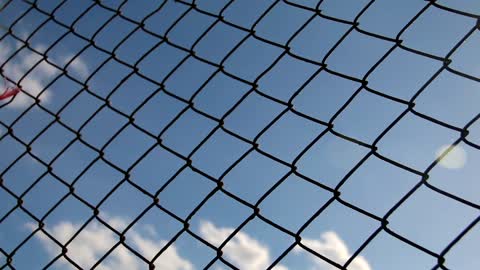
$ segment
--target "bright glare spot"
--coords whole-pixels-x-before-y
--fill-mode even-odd
[[[448,169],[459,169],[463,168],[465,164],[467,159],[467,155],[465,150],[461,147],[458,145],[451,149],[449,153],[440,160],[439,164],[444,167]],[[451,146],[449,145],[444,145],[438,150],[436,154],[437,158],[445,151]]]

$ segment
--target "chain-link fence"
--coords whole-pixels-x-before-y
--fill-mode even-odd
[[[465,190],[476,190],[473,196],[431,182],[431,172],[452,156],[461,155],[451,166],[462,167],[465,152],[475,152],[480,149],[478,134],[473,130],[480,117],[478,106],[463,104],[463,99],[475,101],[480,81],[479,73],[463,65],[455,65],[455,57],[468,47],[473,48],[465,59],[474,59],[478,55],[480,15],[474,1],[463,5],[454,1],[339,1],[206,1],[107,1],[83,1],[76,13],[64,13],[73,0],[53,1],[11,0],[5,2],[0,14],[5,28],[2,37],[2,74],[11,87],[20,86],[21,93],[5,98],[0,106],[1,142],[1,174],[2,208],[0,223],[4,226],[26,226],[12,216],[22,213],[28,221],[28,233],[18,238],[3,237],[10,245],[0,245],[1,269],[18,269],[21,250],[29,256],[39,252],[30,246],[40,238],[51,243],[55,255],[44,265],[30,266],[36,269],[54,268],[61,259],[67,268],[99,268],[119,246],[140,261],[144,269],[193,269],[186,265],[174,267],[162,263],[163,257],[182,235],[190,235],[205,249],[215,252],[206,264],[191,267],[209,269],[220,263],[226,268],[238,269],[246,266],[225,253],[250,222],[258,220],[291,239],[288,246],[260,267],[251,265],[250,269],[281,268],[286,257],[302,250],[324,262],[322,269],[370,269],[354,263],[380,234],[387,234],[413,252],[422,254],[431,259],[431,269],[449,269],[448,253],[477,228],[479,219],[478,184],[462,184],[462,174],[451,171],[452,185],[462,185]],[[391,217],[421,189],[425,189],[471,212],[473,216],[440,250],[434,250],[390,227]],[[335,203],[375,223],[375,230],[342,261],[304,241],[304,231]],[[416,179],[381,215],[345,198],[343,188],[372,159],[396,169],[398,173]],[[286,184],[288,178],[294,176],[329,194],[323,203],[313,204],[314,213],[304,220],[294,220],[301,225],[293,230],[265,214],[262,204]],[[307,155],[320,155],[328,150],[308,154],[328,137],[347,143],[354,143],[364,154],[350,165],[336,182],[307,173],[298,166]],[[192,229],[192,218],[219,194],[251,211],[244,220],[217,243]],[[269,179],[271,184],[253,202],[225,187],[224,179],[237,170],[247,178],[249,169],[241,165],[253,153],[288,170],[277,179]],[[152,209],[157,209],[183,226],[148,257],[130,244],[128,232]],[[422,143],[396,150],[417,157],[424,166],[406,161],[403,154],[384,154],[382,141],[401,126],[404,137],[424,137],[426,143],[445,132],[453,135],[436,157],[425,160]],[[85,266],[75,257],[73,243],[94,221],[105,227],[116,240],[91,266]],[[127,185],[149,201],[121,230],[112,219],[102,216],[102,205]],[[214,187],[204,194],[192,210],[184,216],[163,203],[165,196],[174,196],[178,200],[188,200],[188,195],[177,193],[171,188],[187,170],[202,177]],[[463,121],[449,121],[448,116],[456,112],[445,106],[443,114],[431,115],[417,108],[418,100],[433,85],[444,83],[441,77],[446,74],[462,82],[448,84],[449,100],[465,110]],[[49,230],[48,218],[72,199],[89,209],[90,213],[65,239]],[[149,169],[154,175],[147,181],[162,181],[155,189],[147,188],[131,176],[155,149],[162,149],[183,162],[170,177],[157,172],[155,166],[161,167],[165,160],[158,158]],[[77,188],[100,162],[121,177],[98,201],[91,200]],[[400,110],[387,124],[377,125],[374,117],[388,115],[386,111],[370,111],[366,108],[355,111],[356,117],[343,128],[338,119],[367,93],[372,100],[367,107],[385,103]],[[188,122],[182,132],[195,139],[171,145],[166,138],[179,123],[188,115],[208,120],[210,127],[207,132],[197,130],[197,126]],[[54,191],[44,189],[32,204],[24,203],[45,181],[52,181],[68,190],[47,209],[39,214],[36,205],[49,198]],[[269,114],[261,127],[247,134],[226,124],[239,110],[252,112],[240,120],[244,128]],[[78,50],[65,61],[52,60],[58,47],[73,36]],[[91,71],[78,60],[89,50],[105,55]],[[78,145],[95,154],[84,165],[79,158],[62,162]],[[102,79],[105,87],[94,87],[91,82],[112,63],[126,70],[125,75],[119,70]],[[323,76],[330,77],[332,93],[313,87],[317,96],[306,95],[314,81]],[[242,107],[254,96],[280,108],[263,111],[258,105],[249,108]],[[215,156],[232,142],[244,144],[244,152]],[[155,104],[160,114],[141,113],[160,95],[169,100],[166,104]],[[49,136],[54,141],[46,156],[32,150]],[[122,135],[128,128],[154,143],[139,147],[134,137]],[[235,90],[234,83],[248,87],[234,101],[228,101],[222,96]],[[30,170],[33,165],[44,172],[32,178],[18,179],[19,171]],[[132,102],[118,105],[113,100],[122,87],[130,88],[126,98]],[[90,113],[75,103],[86,96],[97,105]],[[350,91],[340,103],[334,105],[331,96],[338,95],[346,82]],[[385,72],[383,89],[378,89],[370,83],[378,72]],[[403,40],[406,32],[418,28],[419,33],[413,46]],[[89,125],[107,110],[112,116],[104,123],[89,129]],[[354,152],[332,150],[334,160],[350,159]],[[52,79],[42,85],[32,78],[39,69]],[[198,101],[202,95],[212,104],[217,102],[223,111],[206,108]],[[141,85],[125,86],[132,77],[140,78],[151,91],[145,92]],[[194,28],[190,16],[200,16],[207,21],[203,28]],[[260,85],[270,75],[277,82],[276,89],[266,89]],[[43,19],[22,29],[19,25],[33,14]],[[385,193],[382,187],[375,185],[362,192],[373,199],[373,193]],[[330,106],[336,107],[328,117],[319,116],[314,110]],[[297,47],[300,38],[317,55],[302,53]],[[49,90],[64,79],[69,79],[71,89]],[[25,118],[45,124],[40,128],[22,127]],[[62,127],[65,143],[49,133],[54,127]],[[166,48],[182,53],[176,61],[170,61],[171,52],[155,56]],[[355,134],[348,124],[360,130],[377,130],[375,136]],[[221,84],[222,91],[206,95],[207,88],[214,83]],[[57,106],[50,106],[48,100],[59,99],[66,92],[72,93]],[[108,29],[117,19],[127,23],[132,27]],[[401,124],[410,116],[422,123],[411,127]],[[124,147],[113,156],[106,152],[115,143]],[[436,68],[423,72],[421,60],[431,62]],[[292,117],[293,127],[274,132],[285,125],[285,117]],[[423,126],[430,126],[440,131],[432,134],[422,134]],[[430,14],[439,25],[419,23]],[[394,22],[398,28],[390,33],[380,29]],[[76,168],[77,174],[60,174],[64,167]],[[132,39],[141,40],[128,50],[120,52]],[[14,181],[26,183],[22,191],[11,187]],[[311,110],[303,109],[299,101],[300,97],[309,102]],[[67,110],[73,110],[76,121],[63,117]],[[400,82],[406,83],[400,91],[387,89]],[[463,83],[469,83],[471,94],[462,93]],[[31,136],[17,135],[25,128],[33,132]],[[407,65],[392,63],[392,59],[406,59]],[[228,142],[223,145],[217,135],[221,132]],[[372,14],[380,16],[366,23],[364,19]],[[184,71],[190,60],[199,64]],[[119,36],[114,45],[108,45],[114,34]],[[450,216],[455,213],[436,212],[432,215]],[[173,38],[180,27],[185,27],[183,34]],[[44,47],[33,43],[42,36]],[[160,231],[167,225],[159,223],[153,225]],[[431,29],[440,39],[430,40]],[[435,105],[438,100],[427,98],[426,103]],[[292,209],[284,209],[284,215],[290,218]],[[313,131],[311,136],[303,135],[302,129]],[[171,81],[180,84],[179,89],[172,89]],[[141,117],[147,117],[150,125],[143,125]],[[208,161],[214,164],[208,169],[201,164]],[[24,158],[32,159],[34,165],[23,163]],[[292,198],[301,201],[304,195],[300,193]],[[378,26],[378,32],[362,25]],[[14,65],[20,59],[30,65]],[[309,65],[308,71],[294,63]],[[118,156],[129,156],[131,160],[126,162]],[[214,55],[207,57],[201,51],[209,51]],[[101,125],[114,131],[104,133]],[[95,143],[87,137],[96,133]],[[309,167],[321,166],[319,159]],[[362,122],[357,119],[372,119],[372,123]],[[228,65],[235,58],[238,66]],[[384,182],[395,175],[384,175]],[[343,57],[339,64],[331,59]],[[62,34],[53,34],[52,26]],[[246,192],[260,192],[253,187]],[[8,41],[17,45],[7,48]],[[118,177],[101,174],[103,178]],[[188,19],[192,24],[182,26]],[[321,20],[322,27],[314,27]]]

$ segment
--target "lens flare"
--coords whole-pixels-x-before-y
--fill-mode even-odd
[[[467,155],[466,151],[460,146],[458,145],[453,148],[440,160],[439,164],[443,167],[449,169],[460,169],[464,167],[467,160]],[[449,145],[444,145],[437,150],[436,157],[438,158],[451,146]]]

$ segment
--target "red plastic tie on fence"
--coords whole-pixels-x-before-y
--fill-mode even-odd
[[[1,100],[14,96],[21,91],[20,90],[18,87],[8,87],[0,96],[0,100]]]
[[[5,77],[2,76],[3,78],[5,90],[0,96],[0,100],[6,99],[10,97],[14,96],[20,92],[20,88],[16,86],[11,87],[7,87],[7,83]]]

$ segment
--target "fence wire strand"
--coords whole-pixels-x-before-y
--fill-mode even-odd
[[[22,88],[22,94],[27,95],[35,101],[7,125],[0,117],[0,124],[6,131],[0,138],[0,142],[8,137],[24,147],[24,151],[7,166],[0,168],[0,189],[16,200],[16,205],[0,217],[1,225],[15,212],[21,211],[37,223],[29,235],[10,251],[0,246],[0,252],[7,260],[0,263],[0,269],[15,269],[15,254],[37,234],[42,233],[60,248],[61,252],[46,265],[38,267],[46,270],[61,259],[66,259],[74,268],[83,269],[68,253],[69,245],[91,222],[98,221],[118,236],[118,241],[92,267],[97,268],[120,244],[154,270],[156,261],[182,234],[188,234],[202,243],[217,254],[204,268],[209,270],[218,260],[233,269],[239,269],[223,255],[222,250],[233,237],[254,219],[258,219],[293,238],[293,242],[267,268],[272,269],[296,247],[300,247],[339,269],[346,269],[379,233],[383,232],[406,244],[411,248],[435,258],[437,263],[431,269],[447,269],[445,255],[479,223],[480,215],[475,219],[439,252],[433,251],[391,229],[388,225],[390,216],[416,192],[422,187],[458,202],[464,207],[480,210],[480,205],[442,189],[429,182],[429,173],[454,147],[462,143],[474,150],[480,150],[480,146],[469,137],[469,130],[480,117],[480,112],[464,126],[458,127],[420,112],[415,105],[418,96],[444,72],[480,84],[480,77],[453,68],[451,57],[465,42],[469,37],[480,31],[480,14],[474,14],[452,8],[433,0],[424,1],[424,5],[393,38],[364,30],[359,22],[361,18],[377,0],[371,0],[361,9],[352,21],[330,16],[322,11],[323,0],[314,7],[304,6],[293,1],[283,0],[273,1],[249,28],[228,20],[224,14],[236,1],[229,0],[217,14],[205,9],[193,1],[158,1],[158,6],[140,20],[129,17],[121,10],[128,2],[124,1],[115,9],[101,1],[92,1],[86,9],[68,25],[54,15],[70,0],[63,0],[51,10],[44,10],[35,0],[18,0],[29,7],[4,29],[0,42],[11,38],[21,44],[0,67],[2,75],[12,84],[19,85],[43,61],[59,70],[59,74],[35,96]],[[338,203],[377,222],[378,227],[343,265],[314,250],[302,242],[302,232],[333,203]],[[382,217],[343,200],[340,189],[368,158],[372,156],[418,177],[419,181]],[[423,171],[413,168],[380,153],[377,146],[384,136],[408,114],[412,114],[439,127],[457,133],[458,137],[450,147]],[[330,193],[330,198],[296,231],[292,231],[273,221],[263,214],[260,205],[267,198],[291,175],[299,177]],[[351,142],[368,150],[367,154],[347,173],[335,187],[331,187],[298,171],[297,164],[301,157],[327,134]],[[409,100],[404,100],[371,87],[368,82],[370,76],[393,52],[398,50],[405,51],[441,64],[440,68],[421,86]],[[335,129],[336,118],[348,107],[354,99],[363,91],[405,107],[404,111],[371,142],[365,142]],[[443,57],[406,45],[402,40],[403,34],[426,12],[434,9],[472,19],[472,26]],[[223,178],[253,151],[290,169],[254,204],[243,199],[223,187]],[[216,247],[190,228],[192,218],[217,192],[252,210],[250,216],[241,223],[220,246]],[[332,76],[358,83],[359,87],[328,121],[316,118],[295,108],[293,101],[319,73],[327,73]],[[260,137],[277,124],[285,114],[293,114],[323,128],[290,162],[265,150],[259,141]],[[146,258],[126,242],[126,234],[150,209],[157,209],[183,224],[183,229],[176,233],[152,259]],[[354,77],[336,70],[327,64],[329,58],[349,36],[355,34],[390,44],[385,54],[361,77]],[[194,209],[185,219],[162,204],[162,194],[181,173],[189,169],[203,176],[217,186]],[[253,93],[282,106],[283,110],[252,139],[247,138],[228,128],[223,122]],[[219,130],[249,145],[248,150],[237,159],[218,177],[213,176],[193,164],[192,157]],[[286,56],[314,66],[317,70],[285,101],[260,90],[257,84]],[[296,54],[291,48],[292,41],[316,18],[347,26],[348,30],[329,49],[321,61]],[[147,208],[141,211],[123,231],[119,231],[100,215],[100,206],[122,186],[127,184],[131,185],[151,201]],[[204,111],[195,104],[194,100],[218,73],[249,86],[249,90],[220,118]],[[132,170],[158,146],[184,161],[183,166],[157,190],[153,193],[131,179]],[[217,124],[187,156],[163,142],[164,135],[186,112],[193,112],[212,121]],[[264,45],[281,51],[272,63],[252,81],[248,80],[225,67],[226,61],[248,41],[252,39]],[[92,214],[66,243],[62,243],[45,229],[45,219],[64,202],[72,196],[91,210]],[[285,43],[279,43],[262,36],[255,30],[257,26],[279,3],[310,15]],[[133,128],[155,141],[129,168],[123,168],[105,156],[105,150],[126,128]],[[161,92],[185,106],[159,133],[154,133],[135,122],[135,114]],[[83,197],[76,191],[77,183],[97,162],[103,162],[122,175],[122,179],[96,204]],[[187,100],[167,87],[166,81],[190,58],[216,69]],[[216,62],[202,57],[195,50],[199,42],[219,24],[227,25],[245,34],[221,60]],[[24,198],[48,175],[69,190],[51,209],[39,217],[24,205]],[[128,114],[112,104],[111,96],[132,76],[137,76],[155,85],[156,89]],[[106,107],[126,121],[106,142],[103,147],[96,146],[84,139],[85,127]],[[177,63],[161,81],[143,73],[139,65],[165,43],[185,53],[184,57]],[[97,156],[73,179],[65,179],[55,173],[53,164],[73,145],[78,143],[95,152]],[[31,157],[46,169],[24,192],[18,194],[4,184],[4,177],[23,157]],[[73,138],[48,162],[32,152],[32,146],[36,140],[48,131],[54,125],[60,125],[72,134]],[[212,19],[211,23],[188,48],[171,40],[168,35],[191,13],[201,14]],[[79,127],[73,127],[61,118],[60,114],[74,103],[75,99],[85,92],[103,104]],[[47,89],[62,77],[66,77],[82,87],[57,111],[53,111],[43,104],[40,97]],[[111,61],[129,70],[128,74],[119,80],[105,97],[98,94],[89,85],[90,80]],[[14,126],[34,108],[50,116],[52,120],[28,142],[16,135]],[[133,63],[118,58],[118,49],[139,31],[159,40]],[[85,80],[79,79],[68,72],[67,68],[83,53],[91,48],[108,56]],[[93,41],[115,18],[121,18],[134,25],[112,50],[108,50]],[[163,10],[169,2],[187,8],[162,35],[146,28],[146,21]],[[47,54],[70,34],[86,43],[63,67],[51,60]],[[39,56],[39,60],[18,80],[7,77],[6,64],[26,48]],[[105,10],[113,14],[102,24],[98,24],[95,32],[89,37],[79,32],[76,25],[93,8]],[[51,22],[65,31],[43,51],[31,45],[31,38]],[[29,36],[23,36],[14,31],[15,25],[33,11],[43,14],[47,19],[30,32]],[[0,114],[14,101],[15,97],[0,105]],[[16,1],[9,0],[1,7],[0,12]]]

